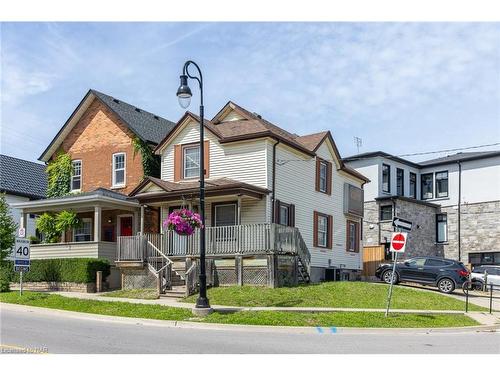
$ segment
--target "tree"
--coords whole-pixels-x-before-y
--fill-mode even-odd
[[[10,253],[14,245],[15,241],[15,234],[18,226],[15,222],[10,213],[10,209],[6,201],[4,194],[0,194],[0,265],[4,264],[5,260]]]

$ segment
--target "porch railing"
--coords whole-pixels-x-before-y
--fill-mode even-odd
[[[310,262],[310,254],[303,240],[298,228],[275,224],[249,224],[245,225],[206,227],[206,255],[210,256],[241,255],[282,254],[299,255],[305,264]],[[190,236],[179,235],[173,231],[168,231],[164,233],[147,233],[143,235],[118,237],[117,260],[146,260],[146,253],[147,243],[151,244],[167,257],[199,256],[199,228]]]

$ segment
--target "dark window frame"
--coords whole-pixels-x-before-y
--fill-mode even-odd
[[[426,200],[433,199],[434,197],[434,173],[430,172],[431,173],[427,173],[421,174],[421,198],[422,200]],[[430,194],[431,196],[426,198],[425,196],[424,198],[424,183],[426,175],[431,177],[431,181],[430,185],[429,185],[431,189]]]
[[[346,222],[346,251],[349,252],[355,253],[359,253],[360,249],[360,223],[357,221],[352,220],[348,219]],[[354,249],[350,249],[351,235],[351,225],[354,225],[355,231],[355,245]]]
[[[383,163],[382,166],[382,192],[386,193],[390,193],[391,189],[391,166],[387,164]],[[387,170],[387,190],[384,189],[384,171]]]
[[[292,204],[285,203],[279,200],[276,200],[275,205],[275,209],[274,213],[275,215],[274,222],[281,225],[286,225],[291,227],[295,227],[295,206],[296,205]],[[281,221],[281,208],[285,206],[288,210],[288,224],[282,224]]]
[[[333,176],[332,167],[332,163],[319,157],[316,157],[316,162],[315,185],[315,190],[324,194],[331,195],[332,191],[332,180]],[[321,176],[322,166],[324,169],[326,174],[325,179],[325,185],[323,188],[321,185]]]
[[[313,246],[323,249],[333,249],[333,217],[334,216],[315,211],[313,213]],[[326,246],[320,245],[318,236],[319,234],[319,218],[321,217],[326,219]]]
[[[449,195],[449,175],[448,170],[443,170],[445,171],[436,171],[434,174],[434,180],[435,198],[447,198]],[[443,178],[439,179],[439,181],[444,180],[446,180],[446,195],[439,195],[438,190],[438,177],[437,179],[438,174],[442,174],[440,173],[446,173],[446,179]]]
[[[396,194],[399,196],[404,196],[404,169],[400,168],[396,168]],[[401,188],[401,191],[399,191],[399,188]]]
[[[382,221],[388,221],[392,220],[394,215],[393,214],[393,206],[392,204],[390,205],[380,205],[379,210],[379,220]],[[390,218],[384,218],[383,212],[384,212],[383,208],[387,208],[388,206],[390,209]]]
[[[413,172],[409,172],[409,196],[415,199],[417,198],[417,174]],[[412,195],[412,192],[412,184],[414,188],[414,191]],[[414,178],[412,181],[412,177]]]
[[[448,215],[445,213],[438,213],[440,214],[436,214],[436,242],[439,243],[447,243],[448,241]],[[445,238],[444,240],[440,240],[439,235],[439,223],[443,223],[444,222],[445,224]],[[440,220],[443,216],[446,220]]]

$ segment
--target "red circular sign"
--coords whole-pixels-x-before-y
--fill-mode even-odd
[[[405,243],[405,238],[402,234],[398,233],[393,237],[392,244],[393,249],[397,251],[401,250],[404,247]]]

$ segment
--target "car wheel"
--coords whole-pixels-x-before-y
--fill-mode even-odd
[[[392,270],[388,270],[383,273],[382,278],[383,281],[388,284],[391,284],[393,271]],[[395,276],[394,283],[395,285],[398,281],[398,278],[397,274]]]
[[[452,280],[448,278],[443,278],[438,282],[437,286],[440,292],[448,294],[453,292],[455,288],[455,284],[454,284],[453,280]]]

